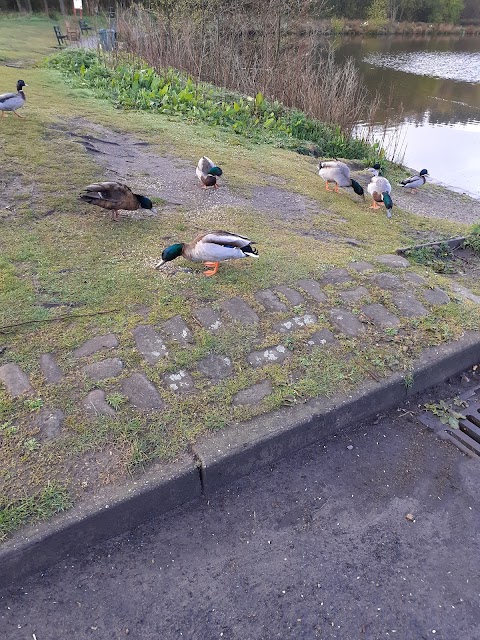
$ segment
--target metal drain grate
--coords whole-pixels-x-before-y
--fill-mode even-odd
[[[458,421],[459,429],[449,427],[441,422],[439,418],[430,413],[425,413],[418,417],[422,423],[437,434],[441,438],[451,442],[461,450],[468,455],[480,458],[480,386],[466,392],[459,397],[469,405],[458,410],[466,417]]]
[[[474,402],[461,412],[467,417],[459,421],[459,429],[453,429],[447,428],[445,430],[449,436],[455,439],[475,454],[480,457],[480,402]]]

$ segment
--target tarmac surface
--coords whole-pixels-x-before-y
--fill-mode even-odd
[[[439,439],[419,423],[414,414],[423,403],[447,397],[451,390],[445,383],[371,423],[360,425],[302,451],[207,497],[177,509],[125,535],[86,551],[84,555],[61,563],[44,574],[27,578],[17,588],[0,592],[0,639],[11,640],[121,639],[268,640],[272,639],[373,640],[391,638],[398,640],[478,640],[480,624],[480,573],[478,569],[480,463]]]

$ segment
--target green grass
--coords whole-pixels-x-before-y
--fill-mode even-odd
[[[283,406],[352,389],[366,378],[380,379],[393,371],[402,371],[407,381],[412,361],[425,347],[450,340],[480,325],[476,307],[452,302],[425,319],[404,321],[397,332],[379,332],[370,326],[361,340],[341,338],[336,345],[312,351],[305,344],[312,331],[329,324],[325,305],[309,304],[309,309],[319,317],[318,325],[288,336],[275,332],[274,323],[294,314],[264,314],[253,293],[276,284],[294,284],[302,277],[319,277],[333,266],[346,266],[352,260],[366,260],[414,242],[419,232],[453,235],[467,232],[462,225],[417,217],[397,209],[393,221],[374,214],[353,195],[326,193],[315,169],[315,161],[272,144],[199,119],[145,110],[116,108],[110,97],[100,99],[92,88],[69,83],[57,69],[30,66],[20,72],[29,85],[23,121],[10,116],[0,122],[1,196],[0,206],[0,344],[8,347],[0,357],[0,364],[16,362],[26,371],[36,392],[26,402],[14,400],[0,387],[0,478],[3,488],[2,514],[7,534],[28,520],[56,512],[45,507],[51,492],[50,504],[67,506],[107,483],[120,481],[148,466],[152,460],[173,460],[200,436]],[[311,217],[283,216],[246,206],[193,210],[169,206],[164,200],[159,217],[140,220],[126,219],[114,226],[102,212],[79,202],[78,194],[87,183],[104,179],[104,171],[69,133],[74,129],[89,133],[96,124],[150,143],[149,152],[176,157],[193,168],[204,152],[221,163],[230,192],[249,197],[254,186],[268,184],[270,176],[290,191],[308,197],[322,212]],[[258,242],[261,259],[223,264],[215,278],[203,278],[199,264],[184,272],[182,259],[157,272],[151,267],[165,245],[192,238],[201,230],[221,227],[249,235]],[[156,325],[179,313],[193,331],[194,343],[190,348],[169,345],[170,357],[151,367],[145,364],[134,345],[132,329],[139,324]],[[48,51],[54,36],[49,21],[25,18],[0,22],[0,50],[8,52],[9,60],[39,59]],[[218,308],[222,299],[240,295],[261,315],[258,329],[240,326],[211,335],[196,323],[191,308],[206,304]],[[81,366],[111,356],[101,352],[77,362],[71,352],[91,336],[114,332],[121,342],[115,353],[126,366],[120,378],[93,383],[80,373]],[[134,370],[141,370],[159,387],[166,409],[152,415],[142,415],[124,401],[119,382]],[[211,385],[195,370],[197,361],[211,352],[230,356],[235,375]],[[293,353],[286,365],[252,369],[244,361],[248,352],[284,342]],[[231,407],[236,392],[268,377],[275,391],[257,407]],[[87,419],[80,403],[92,388],[102,388],[117,417]],[[164,387],[162,376],[184,368],[192,373],[197,391],[180,399]],[[46,408],[60,408],[66,416],[61,437],[48,440],[41,434],[36,419]],[[40,354],[53,352],[65,375],[59,385],[47,385],[39,368]],[[389,293],[372,287],[365,275],[356,275],[357,284],[369,285],[373,299],[395,312]],[[20,70],[1,65],[2,91],[14,87]],[[330,306],[341,304],[340,287],[325,287]],[[428,282],[448,289],[448,279],[432,272]],[[4,330],[6,325],[39,320],[52,320]],[[341,242],[352,237],[362,243],[360,249]],[[335,234],[321,242],[314,234]]]
[[[25,496],[13,502],[7,502],[4,498],[0,498],[0,542],[4,541],[11,533],[23,526],[34,523],[36,521],[48,519],[55,515],[68,509],[73,505],[66,488],[57,484],[49,484],[42,490],[29,496]]]

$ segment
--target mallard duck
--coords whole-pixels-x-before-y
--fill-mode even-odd
[[[379,163],[375,163],[372,167],[368,168],[367,167],[367,172],[374,176],[381,176],[382,174],[381,170],[381,166]]]
[[[22,89],[28,85],[22,80],[17,80],[17,93],[7,93],[0,95],[0,111],[4,117],[8,111],[12,111],[17,117],[22,118],[16,111],[17,110],[25,105],[26,97]]]
[[[418,188],[424,185],[426,181],[426,176],[430,174],[428,174],[428,170],[422,169],[419,173],[408,178],[402,181],[401,181],[400,185],[408,189],[413,193],[416,193]]]
[[[335,182],[335,190],[338,194],[338,187],[352,187],[355,193],[365,198],[363,189],[358,182],[350,178],[350,169],[345,163],[338,161],[329,161],[325,162],[321,162],[318,166],[318,172],[325,182],[327,191],[331,191],[329,188],[329,182]]]
[[[381,176],[373,176],[367,187],[367,192],[373,196],[373,203],[370,208],[377,209],[380,207],[377,203],[383,203],[386,208],[388,218],[392,217],[393,202],[390,195],[392,187],[387,179]]]
[[[196,170],[196,174],[199,180],[202,184],[202,188],[206,188],[212,186],[215,188],[218,188],[217,181],[217,177],[221,176],[223,172],[221,168],[215,165],[212,160],[205,156],[203,156],[199,161]]]
[[[195,262],[204,262],[206,267],[212,269],[203,272],[208,277],[217,273],[220,262],[232,259],[238,259],[248,257],[258,257],[258,250],[251,246],[256,243],[245,237],[225,231],[213,231],[198,236],[190,243],[180,243],[172,245],[163,250],[161,260],[154,267],[159,270],[165,263],[181,256],[188,260]]]
[[[132,211],[140,208],[149,209],[156,213],[151,200],[144,196],[133,193],[131,189],[126,185],[116,181],[111,182],[104,182],[88,185],[85,189],[85,193],[80,195],[80,199],[90,204],[98,206],[111,211],[113,221],[119,221],[119,210],[127,210]]]

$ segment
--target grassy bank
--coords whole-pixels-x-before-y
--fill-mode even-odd
[[[367,163],[376,161],[375,154],[378,150],[359,139],[348,136],[341,129],[310,118],[300,111],[287,108],[278,101],[267,101],[261,93],[249,97],[201,82],[195,82],[192,78],[173,69],[157,72],[145,63],[130,56],[123,56],[118,59],[103,59],[94,52],[81,50],[69,50],[50,57],[46,62],[47,67],[59,70],[77,87],[86,87],[100,97],[108,99],[116,108],[141,110],[165,115],[180,116],[190,122],[203,122],[213,127],[220,127],[259,143],[264,143],[295,150],[309,143],[318,155],[324,156],[362,159]]]
[[[17,67],[1,65],[2,91],[12,89],[20,76],[29,84],[23,121],[10,115],[1,124],[0,287],[0,365],[15,361],[28,375],[35,392],[14,400],[0,387],[0,538],[30,519],[46,517],[94,493],[98,487],[139,473],[154,460],[172,460],[202,435],[278,407],[353,388],[367,376],[381,377],[402,370],[407,383],[411,362],[424,347],[452,339],[480,323],[478,308],[452,301],[424,318],[402,319],[400,330],[380,331],[370,324],[361,340],[342,337],[331,348],[312,350],[306,344],[312,331],[328,325],[327,307],[316,305],[317,324],[285,337],[275,328],[277,321],[311,310],[305,302],[282,314],[265,314],[254,295],[261,288],[296,284],[301,277],[321,278],[332,267],[347,267],[352,260],[368,260],[425,237],[463,233],[462,225],[421,218],[397,209],[391,223],[382,212],[375,214],[353,195],[326,193],[315,169],[316,161],[278,146],[293,134],[264,126],[259,137],[249,125],[238,133],[227,122],[216,124],[207,117],[191,117],[190,112],[139,108],[159,77],[149,74],[149,87],[142,87],[142,75],[128,105],[127,76],[101,75],[98,69],[89,78],[87,65],[70,81],[56,69],[25,64],[26,53],[36,61],[49,52],[53,35],[49,22],[39,23],[35,46],[25,51],[22,34],[37,27],[25,18],[0,25],[0,48]],[[151,267],[166,245],[193,238],[198,231],[223,227],[253,237],[258,243],[261,259],[223,265],[215,278],[203,278],[201,268],[178,261],[161,273]],[[102,212],[79,202],[78,195],[90,181],[126,177],[133,188],[156,199],[161,212],[158,217],[127,217],[114,226]],[[132,330],[146,323],[160,330],[162,323],[179,313],[191,329],[194,341],[189,345],[170,344],[168,357],[151,366],[145,363],[135,346]],[[257,329],[234,323],[214,335],[198,324],[193,311],[204,304],[218,311],[223,301],[234,296],[242,297],[261,317]],[[72,352],[91,337],[113,332],[120,342],[114,353],[125,365],[120,376],[94,382],[81,369],[110,355],[104,351],[79,360]],[[140,370],[160,389],[165,409],[150,413],[136,410],[121,393],[122,379]],[[197,188],[195,164],[205,152],[225,169],[221,189],[231,200],[217,201]],[[285,364],[252,369],[245,363],[248,351],[284,342],[293,354]],[[211,353],[231,358],[232,375],[211,383],[198,372],[198,360]],[[254,406],[233,406],[232,400],[237,392],[265,379],[270,381],[273,393]],[[102,389],[115,415],[87,417],[81,402],[94,387]],[[195,380],[195,392],[180,398],[164,384],[163,375],[187,369]],[[255,188],[307,201],[308,207],[290,209],[283,203],[265,211]],[[52,352],[65,375],[58,384],[47,384],[40,367],[40,355]],[[40,425],[45,410],[60,409],[65,419],[58,437],[46,437]],[[110,141],[113,153],[89,153],[80,142],[86,138]],[[349,284],[325,286],[329,306],[344,304],[340,294]],[[217,100],[214,87],[202,87],[211,103],[225,118],[227,99]],[[166,95],[183,92],[182,77],[169,71]],[[245,100],[239,110],[266,121],[269,112]],[[372,300],[393,310],[389,293],[372,287]],[[421,268],[431,286],[449,287],[448,279]],[[111,81],[126,77],[119,94],[124,104],[114,100]],[[133,148],[136,160],[119,168],[114,155],[128,157]],[[169,161],[166,171],[149,170],[156,157]],[[191,199],[177,205],[174,198],[185,194]],[[279,111],[276,127],[289,115]],[[358,305],[353,312],[362,317]]]

